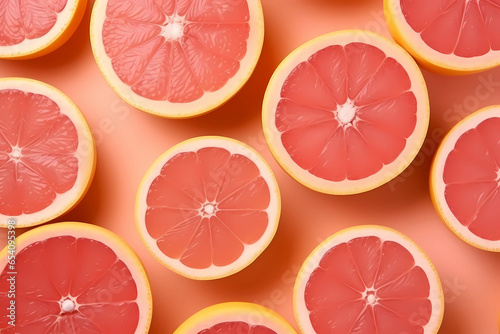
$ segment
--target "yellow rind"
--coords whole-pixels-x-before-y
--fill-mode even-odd
[[[276,332],[279,334],[295,334],[297,333],[293,327],[279,314],[269,309],[257,304],[242,302],[228,302],[210,306],[196,313],[189,318],[178,327],[174,334],[198,334],[199,329],[195,329],[196,325],[207,323],[207,326],[212,326],[211,321],[215,317],[224,317],[224,315],[233,316],[248,317],[255,317],[260,319],[264,319],[276,325],[281,331]]]

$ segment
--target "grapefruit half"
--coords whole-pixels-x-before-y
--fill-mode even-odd
[[[350,194],[364,192],[386,183],[405,169],[417,154],[425,138],[429,121],[429,104],[425,82],[418,67],[412,58],[397,44],[371,32],[358,30],[350,30],[331,33],[312,40],[292,52],[277,68],[268,85],[263,102],[263,125],[266,138],[273,155],[283,168],[295,179],[311,189],[330,194]]]
[[[213,305],[198,312],[185,321],[173,334],[210,334],[214,333],[223,334],[296,334],[294,328],[283,318],[278,314],[271,310],[256,304],[240,302],[230,302]]]
[[[66,42],[74,32],[78,26],[84,14],[86,8],[87,0],[4,0],[0,2],[0,58],[17,59],[28,59],[38,57],[50,53]]]
[[[203,1],[187,0],[96,0],[93,10],[90,29],[92,48],[97,63],[104,77],[117,94],[128,103],[141,110],[161,116],[186,118],[205,113],[221,105],[236,93],[249,78],[258,60],[262,48],[264,31],[262,7],[259,0],[209,0]]]
[[[38,81],[20,78],[1,78],[0,83],[0,226],[5,227],[9,218],[15,218],[17,227],[25,227],[40,224],[51,220],[68,211],[80,201],[90,185],[95,168],[95,149],[91,132],[84,117],[69,98],[53,87]]]
[[[434,71],[446,74],[466,74],[482,71],[500,65],[500,2],[496,0],[479,0],[475,1],[463,0],[384,0],[384,9],[389,29],[394,39],[405,48],[425,67]]]
[[[470,115],[457,124],[445,137],[437,151],[431,168],[430,181],[431,197],[436,210],[447,227],[460,238],[473,246],[490,251],[500,252],[500,106],[492,106],[480,110]]]
[[[17,333],[22,334],[45,333],[59,334],[68,333],[133,334],[148,333],[152,312],[152,299],[148,279],[140,260],[129,246],[119,237],[103,228],[89,224],[69,222],[52,224],[36,228],[22,234],[16,240],[16,262],[13,269],[8,262],[9,249],[8,245],[0,254],[0,306],[5,310],[9,307],[11,299],[9,295],[10,286],[8,278],[15,276],[15,327],[8,324],[10,320],[4,311],[0,319],[0,332],[7,334]]]
[[[299,272],[294,289],[294,309],[299,328],[303,334],[343,334],[348,333],[371,334],[389,334],[393,333],[420,334],[437,333],[443,317],[444,303],[443,293],[437,272],[428,257],[412,240],[395,230],[379,226],[358,226],[343,230],[331,236],[318,246],[308,257]]]
[[[277,183],[270,167],[258,153],[247,145],[233,139],[222,137],[198,137],[183,142],[171,148],[156,160],[143,179],[138,191],[136,206],[136,221],[141,236],[146,246],[161,263],[179,274],[195,279],[212,279],[224,277],[236,273],[250,264],[269,245],[277,229],[280,213],[280,196]]]

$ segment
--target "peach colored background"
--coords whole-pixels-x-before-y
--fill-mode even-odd
[[[382,0],[263,0],[266,28],[264,49],[254,74],[246,85],[230,102],[210,114],[192,120],[164,120],[133,109],[120,100],[102,78],[92,56],[88,35],[91,1],[83,21],[73,37],[57,51],[42,58],[28,61],[0,61],[0,76],[21,76],[42,80],[60,89],[74,101],[85,115],[95,135],[98,159],[95,177],[87,196],[74,210],[56,221],[84,221],[105,227],[123,237],[139,254],[149,274],[154,298],[154,311],[151,334],[172,333],[180,323],[197,311],[211,304],[228,301],[245,301],[256,302],[276,310],[295,326],[292,307],[292,291],[294,276],[302,262],[321,240],[343,228],[360,224],[379,224],[395,228],[411,237],[426,251],[436,266],[443,283],[446,305],[441,334],[497,334],[497,316],[500,309],[500,255],[479,250],[467,245],[449,232],[440,221],[432,206],[428,192],[428,174],[432,156],[444,133],[464,116],[481,107],[500,103],[500,68],[480,74],[463,77],[447,77],[423,71],[428,84],[432,110],[431,127],[423,149],[409,168],[392,182],[368,193],[343,197],[318,194],[300,185],[283,172],[271,156],[263,137],[260,120],[261,103],[268,80],[279,62],[297,46],[319,35],[336,30],[355,28],[367,29],[388,36],[382,13]],[[269,247],[250,267],[228,278],[206,282],[192,281],[171,272],[156,262],[139,240],[134,224],[134,205],[136,190],[143,175],[156,158],[175,143],[198,135],[221,135],[233,137],[252,145],[268,160],[276,175],[282,191],[282,216],[276,237]],[[5,245],[5,231],[0,231],[0,247]],[[488,80],[497,84],[484,85]]]

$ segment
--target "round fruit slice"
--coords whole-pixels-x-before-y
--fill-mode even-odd
[[[220,106],[235,94],[249,78],[258,60],[262,48],[264,31],[262,7],[259,0],[165,0],[161,1],[149,0],[97,0],[94,6],[91,23],[91,40],[93,52],[97,63],[104,77],[117,94],[128,103],[141,110],[161,116],[185,118],[199,115]]]
[[[295,179],[311,189],[330,194],[349,194],[367,191],[386,183],[406,168],[417,154],[425,138],[429,121],[429,104],[425,82],[418,67],[412,58],[398,45],[380,36],[366,31],[351,30],[332,33],[317,38],[303,45],[293,52],[279,65],[270,81],[263,101],[263,126],[267,141],[274,156],[284,169]]]
[[[0,58],[21,59],[28,59],[38,57],[50,53],[65,43],[74,32],[79,24],[85,11],[87,0],[4,0],[0,2]]]
[[[479,0],[475,1],[463,0],[423,0],[419,1],[407,0],[384,0],[385,13],[390,32],[395,40],[409,51],[422,65],[431,70],[447,74],[464,74],[478,72],[500,65],[500,0]]]
[[[305,261],[298,275],[294,290],[294,306],[296,318],[302,333],[333,334],[355,333],[364,334],[382,334],[391,333],[424,334],[437,333],[442,321],[444,306],[444,298],[438,274],[426,254],[412,241],[398,231],[380,226],[359,226],[343,230],[331,236],[317,247]]]
[[[437,212],[448,228],[463,240],[478,248],[500,252],[500,110],[500,106],[492,106],[478,111],[465,118],[450,131],[442,142],[436,154],[431,168],[430,183],[431,197]]]
[[[195,279],[212,279],[224,277],[240,271],[251,263],[270,243],[277,229],[280,212],[280,196],[278,186],[271,169],[258,153],[243,143],[232,139],[221,137],[197,137],[183,142],[171,148],[156,161],[146,174],[139,188],[136,205],[136,219],[140,234],[146,246],[161,263],[179,274]]]
[[[90,185],[95,168],[95,150],[92,135],[84,117],[70,99],[53,87],[35,80],[16,78],[0,78],[0,226],[6,227],[8,218],[15,218],[18,227],[32,226],[49,221],[68,211],[80,201]]]
[[[148,279],[140,260],[129,246],[116,235],[101,227],[82,223],[58,223],[36,228],[24,233],[17,238],[15,249],[10,243],[0,254],[0,267],[2,271],[0,278],[0,306],[6,311],[13,299],[9,294],[11,284],[15,285],[15,327],[9,324],[10,319],[6,316],[0,317],[0,331],[6,334],[51,333],[55,334],[70,333],[130,334],[148,333],[152,312],[152,299]],[[9,255],[13,248],[17,254],[14,265]]]
[[[206,308],[193,315],[182,324],[173,334],[210,334],[214,333],[223,334],[296,334],[294,328],[283,318],[278,314],[271,310],[256,304],[239,302],[231,302],[214,305]]]

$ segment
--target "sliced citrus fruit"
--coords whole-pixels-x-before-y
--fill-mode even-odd
[[[198,137],[183,142],[173,147],[156,160],[143,179],[138,191],[136,206],[136,220],[140,234],[146,246],[161,263],[179,274],[195,279],[212,279],[224,277],[240,271],[251,263],[270,243],[277,229],[280,212],[280,196],[278,186],[271,169],[259,154],[247,145],[233,139],[221,137]]]
[[[366,31],[350,30],[331,33],[317,38],[303,45],[291,53],[277,68],[267,88],[263,104],[263,126],[267,141],[274,156],[281,165],[293,178],[312,189],[329,194],[348,194],[364,192],[384,184],[396,176],[409,165],[418,152],[425,138],[429,121],[429,104],[425,82],[418,67],[409,54],[396,44],[378,35]]]
[[[166,0],[162,1],[150,0],[96,0],[91,21],[91,37],[92,49],[97,63],[104,77],[117,94],[128,103],[141,110],[165,117],[192,117],[209,111],[221,105],[236,93],[249,78],[258,60],[262,48],[264,31],[262,7],[259,0]]]
[[[74,32],[79,24],[85,11],[87,0],[4,0],[0,2],[0,58],[19,59],[28,59],[38,57],[50,53],[65,43]]]
[[[15,294],[15,328],[9,324],[10,319],[4,311],[0,320],[0,331],[5,334],[16,333],[24,334],[43,333],[61,334],[65,333],[136,334],[148,332],[152,313],[152,299],[148,279],[140,260],[129,246],[119,237],[103,228],[88,224],[71,222],[47,225],[25,232],[17,238],[15,252],[17,253],[14,271],[8,261],[9,249],[8,245],[0,254],[0,267],[2,271],[0,278],[0,306],[7,311],[12,299],[9,295],[11,283],[8,279],[14,276]]]
[[[53,87],[38,81],[19,78],[2,78],[0,82],[0,226],[5,227],[9,218],[16,218],[17,227],[25,227],[43,223],[55,218],[68,211],[79,202],[89,187],[95,168],[95,150],[91,132],[84,117],[69,98]]]
[[[492,251],[500,252],[500,106],[492,106],[480,110],[470,115],[457,124],[445,137],[437,151],[431,168],[430,183],[431,197],[437,212],[447,227],[463,240],[476,247]]]
[[[343,230],[331,236],[318,246],[307,258],[299,272],[294,289],[294,307],[296,318],[302,333],[333,334],[355,333],[364,334],[388,334],[392,333],[423,334],[437,333],[442,321],[444,306],[444,298],[438,274],[428,257],[412,240],[395,230],[379,226],[359,226]]]
[[[278,314],[271,310],[257,304],[240,302],[230,302],[213,305],[198,312],[185,321],[173,334],[210,334],[214,333],[221,334],[296,334],[295,329],[283,318]]]
[[[431,70],[447,74],[464,74],[478,72],[500,65],[500,2],[496,0],[479,0],[475,1],[463,0],[423,0],[419,1],[407,0],[384,0],[385,15],[391,34],[395,40],[409,51],[422,65]]]

